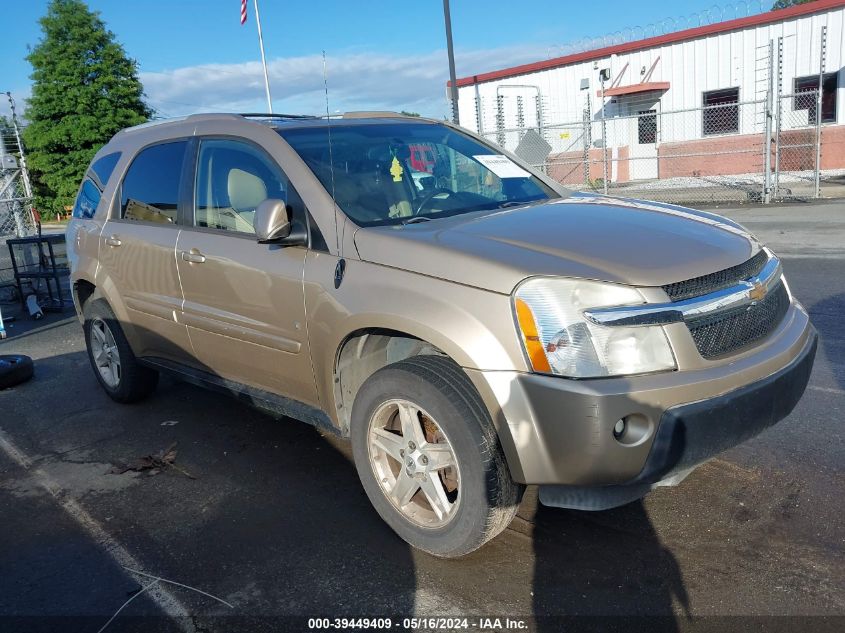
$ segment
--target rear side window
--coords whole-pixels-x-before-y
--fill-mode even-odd
[[[115,152],[102,157],[96,161],[91,166],[91,170],[94,174],[99,182],[101,190],[105,188],[112,173],[121,155],[121,152]]]
[[[178,141],[151,146],[143,150],[135,157],[124,178],[121,190],[121,217],[130,220],[157,223],[176,224],[182,167],[187,147],[187,141]]]
[[[75,202],[72,214],[74,218],[83,219],[89,219],[93,217],[101,198],[101,192],[99,188],[90,178],[86,178],[83,182]]]

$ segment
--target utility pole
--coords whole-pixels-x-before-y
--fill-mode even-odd
[[[443,2],[447,45],[450,79],[450,98],[452,109],[452,119],[455,124],[459,124],[458,95],[458,88],[456,84],[456,76],[452,34],[450,10],[449,0],[444,0]]]

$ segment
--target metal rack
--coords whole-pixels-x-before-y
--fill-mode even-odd
[[[64,234],[50,234],[8,239],[7,242],[11,259],[15,283],[22,303],[26,300],[23,289],[24,282],[45,281],[49,303],[42,305],[42,309],[62,311],[67,305],[62,286],[62,279],[69,276],[69,269],[67,265]]]

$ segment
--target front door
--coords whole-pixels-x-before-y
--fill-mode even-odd
[[[250,143],[228,139],[200,139],[197,157],[192,226],[186,227],[180,234],[176,249],[177,263],[185,300],[183,312],[197,360],[206,371],[223,378],[263,389],[314,405],[318,404],[307,339],[303,283],[303,271],[307,248],[256,243],[253,226],[256,207],[267,198],[284,199],[292,208],[295,218],[304,215],[304,208],[279,167],[263,150]]]
[[[630,180],[658,179],[658,153],[657,149],[658,133],[658,117],[656,108],[647,110],[637,110],[635,122],[632,130],[630,171]]]
[[[119,189],[119,209],[115,209],[100,233],[98,284],[113,302],[122,301],[129,323],[122,323],[137,356],[157,357],[179,362],[189,362],[192,352],[186,326],[178,320],[182,302],[182,294],[174,255],[180,230],[177,209],[180,198],[180,182],[188,141],[174,141],[151,146],[141,151],[129,166]],[[113,288],[118,297],[108,295]]]

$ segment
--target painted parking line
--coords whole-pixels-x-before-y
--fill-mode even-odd
[[[51,495],[57,503],[92,539],[100,547],[121,567],[135,570],[143,569],[143,565],[120,543],[111,536],[81,505],[64,493],[60,485],[41,469],[34,466],[34,460],[15,444],[1,427],[0,429],[0,450],[12,460],[30,473],[37,484]],[[196,629],[190,618],[190,613],[181,601],[160,584],[154,584],[144,592],[168,617],[172,618],[183,631],[195,633]]]

